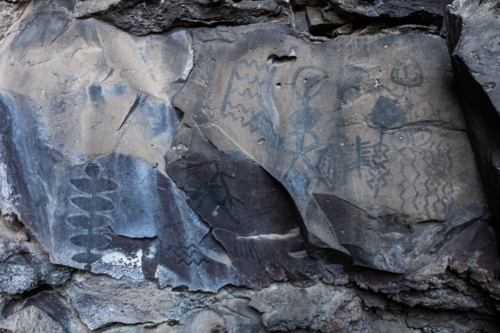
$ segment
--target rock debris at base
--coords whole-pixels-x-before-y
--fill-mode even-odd
[[[0,286],[0,332],[208,332],[376,332],[500,332],[500,268],[498,235],[500,231],[500,96],[497,86],[500,82],[500,2],[491,0],[420,1],[302,0],[217,1],[62,0],[0,1]]]

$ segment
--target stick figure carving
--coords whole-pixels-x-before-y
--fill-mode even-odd
[[[310,152],[322,146],[323,143],[318,134],[312,130],[319,120],[321,116],[319,109],[309,106],[310,100],[321,93],[325,85],[325,80],[328,76],[324,70],[315,66],[305,66],[298,69],[293,78],[292,86],[292,90],[300,101],[302,105],[302,109],[295,111],[290,118],[290,123],[295,130],[284,135],[280,141],[280,149],[288,154],[293,155],[292,159],[290,160],[281,177],[281,182],[287,178],[289,172],[298,159],[301,159],[314,173],[317,178],[321,178],[321,175],[317,168],[307,155]],[[295,151],[284,146],[285,142],[292,137],[296,138],[295,145],[296,143]],[[309,145],[305,146],[306,135],[312,136],[314,142]]]

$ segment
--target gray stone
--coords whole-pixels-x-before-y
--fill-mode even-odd
[[[6,303],[2,311],[7,320],[12,320],[9,318],[15,318],[25,309],[32,307],[42,311],[63,328],[65,332],[86,332],[90,330],[80,321],[76,313],[69,303],[56,292],[40,289],[43,291],[27,293],[19,298],[15,298],[7,302]]]
[[[223,285],[236,282],[227,255],[209,233],[209,229],[185,203],[185,196],[166,175],[164,156],[169,148],[181,115],[170,105],[169,98],[177,92],[192,68],[191,36],[185,31],[177,31],[169,34],[135,38],[113,27],[93,19],[81,21],[71,18],[72,2],[61,1],[40,1],[33,5],[4,41],[0,51],[0,60],[3,79],[0,83],[0,112],[2,116],[2,137],[0,146],[1,209],[3,214],[15,214],[30,229],[56,263],[115,276],[156,279],[162,285],[186,285],[192,289],[217,291]]]
[[[289,281],[304,287],[331,275],[320,260],[309,257],[310,253],[336,263],[351,258],[355,264],[395,273],[426,272],[425,268],[450,257],[453,268],[462,272],[476,264],[477,280],[491,280],[496,260],[486,220],[488,214],[456,98],[451,92],[449,66],[442,40],[419,34],[337,38],[325,44],[309,44],[293,36],[293,32],[280,24],[196,30],[194,46],[186,30],[137,38],[94,19],[78,20],[71,17],[72,3],[60,1],[47,10],[43,1],[34,4],[1,45],[0,65],[7,80],[1,82],[2,142],[2,213],[17,215],[35,235],[55,263],[118,277],[157,280],[161,286],[186,286],[191,290],[215,291],[228,284],[260,288],[276,281]],[[460,252],[466,245],[478,254],[473,263]],[[186,113],[184,122],[169,100],[175,95],[177,108]],[[56,62],[49,57],[53,49],[63,56]],[[314,66],[309,64],[311,51],[315,55]],[[327,54],[336,52],[335,63]],[[409,55],[405,58],[395,58],[396,53]],[[192,73],[194,56],[198,62]]]
[[[377,1],[355,0],[330,0],[328,1],[347,13],[365,16],[365,17],[382,19],[393,18],[400,19],[404,17],[407,21],[440,22],[445,14],[445,9],[447,5],[452,3],[454,0],[424,0],[402,1],[376,0]]]
[[[73,280],[68,283],[64,290],[65,295],[76,310],[82,321],[91,329],[96,329],[114,323],[119,323],[131,325],[136,324],[150,323],[157,324],[166,323],[172,327],[172,332],[207,332],[218,327],[222,331],[238,333],[247,332],[258,332],[262,324],[257,313],[248,306],[248,300],[235,298],[223,289],[216,294],[198,293],[172,290],[171,288],[159,289],[153,282],[132,280],[127,278],[117,280],[104,276],[94,276],[90,274],[76,274]]]
[[[148,324],[142,325],[126,326],[110,327],[102,329],[101,332],[112,333],[168,333],[175,332],[175,328],[167,323],[162,324]]]
[[[307,242],[318,250],[336,250],[335,259],[349,253],[355,264],[396,273],[408,273],[432,263],[443,249],[471,224],[478,225],[482,218],[488,218],[487,204],[467,137],[459,103],[452,91],[452,76],[444,41],[440,38],[415,34],[359,37],[340,37],[322,44],[310,44],[293,36],[293,32],[280,24],[231,29],[215,29],[224,42],[214,40],[214,29],[200,29],[195,34],[195,66],[186,84],[174,100],[174,105],[191,117],[204,134],[222,151],[226,141],[231,141],[281,182],[291,195],[302,217]],[[495,259],[496,255],[490,246],[486,255]]]
[[[0,83],[2,120],[2,213],[17,215],[35,235],[55,263],[117,277],[157,280],[160,286],[186,286],[191,290],[216,291],[224,285],[231,284],[260,288],[274,281],[289,281],[302,286],[310,285],[325,274],[320,262],[308,256],[293,202],[281,185],[235,147],[221,165],[224,171],[214,178],[213,160],[202,161],[212,168],[193,177],[183,169],[192,154],[173,161],[163,159],[169,150],[181,117],[170,104],[170,98],[178,92],[193,66],[193,54],[190,35],[184,31],[145,37],[132,37],[117,29],[93,19],[78,21],[70,17],[71,2],[52,2],[50,11],[43,1],[33,5],[4,44],[0,58],[7,80]],[[235,187],[227,177],[236,168],[242,168],[241,175],[254,174],[247,179],[248,185]],[[48,55],[54,48],[67,55],[62,63],[52,61]],[[193,153],[209,144],[206,138],[194,140]],[[169,171],[180,185],[189,189],[186,193],[178,189],[167,173],[166,163],[170,164]],[[225,203],[223,180],[235,194]],[[253,202],[256,195],[273,199]],[[216,159],[225,154],[212,147]],[[187,142],[178,142],[171,149],[180,149]],[[73,38],[84,33],[85,39]],[[54,74],[46,79],[47,72]]]
[[[208,307],[215,300],[208,294],[204,295],[185,292],[174,292],[170,288],[160,289],[152,282],[123,278],[118,281],[105,276],[95,276],[87,274],[77,274],[64,290],[65,295],[78,313],[83,323],[93,330],[116,322],[125,324],[160,323],[170,320],[180,321],[188,312],[198,308]],[[227,293],[222,293],[221,299]]]
[[[417,329],[422,332],[464,332],[500,332],[496,323],[487,319],[487,317],[479,315],[473,315],[468,317],[466,312],[462,315],[457,316],[456,313],[448,312],[442,312],[438,313],[425,311],[420,309],[409,312],[406,322],[409,328]]]
[[[45,333],[49,332],[54,333],[65,333],[64,329],[55,321],[50,318],[46,313],[35,307],[31,306],[26,308],[18,313],[3,321],[0,321],[0,328],[4,330],[9,330],[16,333]]]
[[[499,91],[500,77],[498,70],[500,63],[500,37],[499,33],[500,25],[498,18],[498,1],[455,1],[447,15],[445,25],[457,85],[464,107],[465,116],[468,124],[468,130],[486,191],[495,219],[497,236],[500,231],[500,155],[498,131],[500,127],[500,95]]]
[[[2,40],[9,29],[20,17],[24,12],[27,6],[28,1],[22,0],[24,1],[0,1],[0,40]]]
[[[291,331],[299,328],[316,330],[320,332],[332,332],[337,331],[360,319],[362,315],[362,302],[353,289],[349,289],[342,287],[334,287],[319,283],[306,289],[298,288],[285,284],[276,284],[255,294],[251,299],[250,306],[254,307],[262,313],[262,320],[267,329],[274,331]],[[307,305],[303,303],[304,298],[308,300]]]
[[[174,139],[174,147],[185,147],[183,156],[168,164],[168,173],[180,188],[184,189],[188,196],[187,202],[200,217],[210,225],[214,237],[223,247],[231,259],[231,264],[238,273],[237,284],[257,288],[267,286],[273,281],[290,281],[297,285],[306,286],[316,281],[323,273],[321,264],[307,255],[306,246],[300,232],[300,222],[291,198],[283,187],[253,160],[244,155],[236,146],[231,146],[228,141],[224,150],[220,151],[202,135],[199,129],[191,130],[191,135],[182,130],[179,134],[183,141]]]
[[[500,304],[499,264],[492,218],[475,163],[458,100],[454,94],[450,63],[444,40],[436,36],[444,1],[332,1],[327,5],[319,0],[273,1],[178,2],[122,0],[34,0],[16,23],[14,13],[4,21],[9,30],[0,44],[0,208],[5,220],[0,221],[0,332],[30,332],[185,333],[198,332],[347,332],[351,333],[500,332],[497,321]],[[463,1],[453,7],[447,18],[448,38],[471,132],[484,177],[493,163],[487,157],[494,153],[496,117],[481,134],[485,110],[498,116],[496,87],[495,18],[498,11],[489,0],[476,5]],[[493,214],[497,214],[496,177],[485,178]],[[466,52],[477,52],[477,68]],[[484,44],[482,27],[491,40]]]
[[[277,19],[288,21],[288,15],[283,14],[288,10],[283,8],[287,3],[275,0],[266,0],[252,1],[246,0],[234,2],[227,0],[193,0],[171,1],[154,1],[142,2],[126,0],[87,0],[76,5],[75,16],[80,17],[95,17],[113,23],[118,27],[137,35],[144,35],[152,32],[156,33],[169,30],[179,26],[224,24],[231,25],[249,24]]]
[[[59,285],[65,283],[70,276],[71,270],[63,266],[54,265],[50,262],[49,257],[38,243],[33,239],[29,240],[25,230],[18,228],[17,229],[3,218],[0,218],[0,292],[12,295],[19,294],[37,287],[39,284]]]

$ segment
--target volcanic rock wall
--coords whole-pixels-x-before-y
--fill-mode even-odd
[[[497,1],[360,1],[245,1],[33,0],[29,2],[0,2],[0,324],[2,332],[500,332],[500,263],[495,235],[500,233],[500,158],[499,117],[500,39],[498,32],[500,5]]]

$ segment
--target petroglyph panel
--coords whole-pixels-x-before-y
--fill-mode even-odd
[[[428,222],[432,229],[440,230],[429,236],[424,227],[409,236],[413,241],[427,237],[435,239],[452,228],[481,216],[486,205],[458,102],[452,91],[450,67],[445,44],[440,38],[419,35],[372,37],[358,37],[355,42],[349,37],[341,37],[319,45],[305,43],[283,32],[241,29],[241,38],[232,43],[207,42],[200,44],[198,61],[189,82],[175,99],[174,104],[189,115],[216,146],[224,147],[223,138],[227,137],[261,165],[285,186],[297,205],[309,233],[309,241],[320,247],[331,247],[341,252],[362,253],[352,247],[364,245],[355,239],[371,227],[369,221],[350,234],[352,238],[340,237],[340,219],[325,211],[328,196],[342,200],[359,209],[383,226],[393,224],[410,228],[421,222]],[[373,260],[366,264],[372,267],[402,273],[412,264],[402,255],[400,262],[381,263]],[[187,100],[192,91],[200,92],[203,103]],[[377,242],[383,233],[381,229],[368,237],[367,242]],[[294,61],[272,62],[275,57],[293,57]],[[204,92],[197,82],[209,82],[208,92]],[[205,37],[203,30],[194,36],[202,41]],[[396,239],[392,241],[403,247],[407,246]],[[399,216],[390,220],[386,216]]]
[[[3,78],[0,82],[0,197],[2,213],[16,215],[42,244],[54,263],[118,277],[156,280],[160,286],[186,286],[191,290],[215,291],[228,284],[262,288],[277,280],[307,286],[321,278],[329,279],[324,267],[338,259],[351,259],[356,264],[398,273],[413,271],[434,260],[439,249],[454,247],[447,244],[487,212],[459,107],[453,92],[446,48],[441,38],[424,35],[401,35],[338,37],[322,44],[308,43],[282,24],[259,24],[243,27],[200,28],[136,37],[93,19],[75,19],[71,14],[72,2],[42,0],[34,2],[2,43],[0,62]],[[495,40],[486,46],[491,57],[497,52]]]
[[[187,202],[210,226],[215,240],[219,242],[227,253],[232,266],[238,272],[237,279],[238,283],[256,288],[269,285],[272,281],[286,279],[297,285],[305,286],[314,282],[322,273],[320,263],[307,255],[305,242],[299,230],[300,220],[296,212],[291,198],[278,181],[274,179],[260,166],[234,146],[224,152],[219,150],[198,130],[190,130],[189,139],[183,141],[189,146],[180,158],[168,164],[168,172],[177,185],[185,191],[188,197]],[[177,260],[186,259],[182,263],[198,264],[203,258],[202,252],[191,249],[171,248]]]

